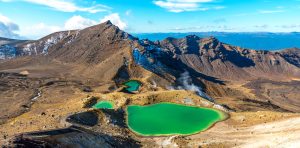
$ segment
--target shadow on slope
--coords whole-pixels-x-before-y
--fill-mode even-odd
[[[130,138],[117,136],[112,136],[107,134],[101,133],[96,133],[89,130],[78,127],[73,126],[65,129],[60,129],[48,131],[28,133],[20,135],[11,140],[7,147],[19,147],[23,148],[28,147],[32,148],[55,147],[104,147],[111,148],[118,147],[131,148],[140,147],[140,143]]]

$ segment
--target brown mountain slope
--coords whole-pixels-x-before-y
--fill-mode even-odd
[[[145,78],[149,82],[155,81],[155,83],[162,87],[167,88],[171,85],[181,85],[178,78],[186,71],[188,71],[194,84],[202,87],[202,89],[213,97],[221,97],[228,96],[234,99],[237,95],[244,99],[244,95],[239,95],[241,92],[229,89],[225,82],[238,81],[244,81],[240,85],[250,80],[261,78],[287,80],[294,79],[299,77],[299,69],[296,65],[298,61],[290,60],[294,55],[297,56],[297,52],[274,52],[250,50],[228,45],[220,42],[214,38],[206,38],[202,39],[196,36],[188,36],[182,39],[168,38],[160,42],[153,42],[146,40],[138,40],[109,22],[107,22],[81,30],[69,31],[54,33],[39,40],[25,43],[18,46],[24,55],[32,55],[30,56],[22,56],[16,59],[3,61],[0,64],[0,70],[6,72],[16,72],[29,71],[29,77],[47,78],[52,77],[70,80],[79,80],[90,84],[87,85],[103,86],[103,91],[109,91],[109,88],[114,88],[123,81],[133,78]],[[236,109],[244,109],[239,107]]]
[[[98,64],[115,53],[120,51],[130,45],[129,39],[134,39],[131,35],[122,31],[117,27],[113,26],[109,20],[108,22],[79,31],[78,36],[73,40],[71,44],[63,44],[63,42],[56,45],[49,49],[49,57],[58,59],[59,60],[67,62],[77,63]]]
[[[31,74],[38,73],[42,75],[46,73],[51,76],[73,75],[77,78],[82,76],[86,78],[91,78],[100,79],[106,81],[111,81],[116,74],[119,68],[124,65],[124,59],[130,60],[131,58],[130,53],[131,45],[133,37],[122,31],[117,27],[113,25],[108,21],[108,22],[85,29],[81,30],[60,32],[55,33],[36,41],[31,41],[18,45],[18,50],[20,54],[18,54],[19,58],[12,60],[8,60],[0,62],[0,70],[5,70],[9,69],[17,71],[28,70]],[[52,71],[54,71],[53,75],[51,75]]]
[[[73,87],[77,89],[78,86],[87,86],[91,87],[98,92],[103,92],[117,88],[115,80],[122,81],[128,80],[131,77],[143,75],[143,71],[140,67],[130,66],[133,61],[131,57],[131,45],[134,39],[126,33],[120,30],[109,22],[78,31],[70,31],[54,33],[39,40],[23,43],[18,45],[20,53],[17,58],[0,61],[0,71],[5,74],[10,74],[26,73],[23,79],[27,80],[23,82],[19,77],[0,78],[3,83],[0,90],[1,106],[6,112],[0,113],[0,122],[3,122],[24,112],[24,106],[30,106],[34,94],[34,90],[40,90],[46,87],[51,87],[50,92],[55,93],[56,87],[52,83],[56,84],[59,80],[61,86],[70,87],[71,91],[65,92],[66,96],[72,95]],[[3,108],[11,105],[10,104],[17,100],[16,105],[9,109]],[[121,68],[125,76],[119,74]],[[72,84],[75,80],[76,84]],[[21,99],[19,95],[23,95]],[[28,91],[29,88],[33,90]]]
[[[296,58],[291,61],[287,61],[290,59],[289,55],[294,56],[290,53],[282,52],[283,53],[278,52],[260,51],[245,49],[225,44],[220,42],[215,38],[206,38],[202,39],[196,36],[188,36],[181,39],[168,38],[164,40],[160,43],[161,47],[167,49],[169,52],[175,58],[187,65],[189,67],[199,72],[210,76],[214,76],[222,79],[229,80],[247,80],[259,78],[272,78],[277,79],[277,78],[300,77],[300,70],[296,65],[300,61],[294,61],[298,59]]]
[[[282,56],[283,57],[290,63],[300,68],[300,49],[296,48],[290,48],[292,49],[287,49],[279,52]]]
[[[140,41],[113,25],[109,21],[102,24],[94,26],[81,30],[58,32],[45,37],[39,40],[26,42],[18,45],[18,56],[35,55],[39,55],[32,58],[33,60],[18,62],[22,66],[17,66],[16,61],[11,61],[11,67],[21,67],[27,64],[31,66],[38,63],[43,64],[52,63],[73,68],[77,73],[94,76],[98,75],[106,80],[111,79],[114,75],[110,74],[103,74],[107,71],[118,71],[126,62],[134,63],[135,59],[131,56],[133,49],[138,48],[146,60],[148,60],[148,65],[141,65],[142,67],[154,72],[153,70],[164,69],[155,73],[164,77],[170,73],[173,77],[177,77],[186,70],[192,73],[197,73],[195,77],[201,77],[207,80],[215,82],[215,78],[223,80],[250,80],[258,78],[287,79],[300,77],[299,62],[299,50],[295,49],[278,52],[259,51],[241,48],[225,44],[212,37],[202,39],[196,36],[191,35],[181,39],[168,38],[160,42],[153,43],[148,41],[146,44]],[[160,47],[162,51],[156,52]],[[107,77],[104,75],[109,75],[112,77]],[[9,66],[3,66],[7,69]],[[47,64],[50,68],[51,64]]]
[[[64,31],[53,33],[42,38],[38,40],[34,40],[20,43],[15,45],[16,49],[17,49],[16,54],[17,58],[19,56],[24,56],[33,55],[31,56],[40,55],[44,55],[48,54],[48,51],[52,46],[57,44],[63,42],[66,44],[72,42],[75,37],[76,39],[77,33],[78,35],[78,30],[75,30],[71,31]]]

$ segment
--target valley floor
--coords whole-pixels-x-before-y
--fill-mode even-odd
[[[33,132],[49,131],[61,129],[71,129],[72,133],[67,134],[59,131],[57,136],[50,135],[34,137],[28,136],[33,139],[40,138],[54,142],[62,141],[68,144],[94,144],[89,142],[94,135],[98,135],[93,139],[102,144],[109,144],[108,139],[115,140],[116,143],[121,144],[125,142],[126,146],[149,147],[263,147],[292,147],[296,145],[300,145],[300,115],[297,109],[299,105],[299,81],[295,81],[277,82],[269,80],[258,80],[250,82],[241,82],[229,83],[217,89],[221,94],[213,96],[217,103],[226,106],[229,117],[227,120],[218,123],[208,130],[194,135],[186,136],[154,137],[143,137],[136,135],[129,130],[125,123],[125,115],[124,110],[127,105],[144,105],[162,102],[169,102],[216,108],[220,107],[200,97],[193,92],[182,90],[167,90],[159,87],[155,88],[147,82],[147,78],[140,79],[144,84],[142,88],[138,94],[129,94],[119,91],[123,88],[118,88],[114,82],[106,83],[95,81],[82,77],[81,81],[76,81],[64,77],[56,76],[53,78],[41,74],[43,72],[48,75],[48,71],[37,71],[38,75],[33,74],[28,76],[6,73],[12,73],[17,71],[5,71],[1,76],[2,85],[0,86],[1,106],[0,118],[2,122],[0,126],[0,145],[10,144],[16,136]],[[87,112],[93,112],[97,114],[99,119],[97,124],[92,126],[87,126],[76,123],[71,123],[66,121],[70,116]],[[98,100],[105,100],[114,102],[117,110],[111,111],[100,110],[96,111],[90,108],[84,108],[87,101],[93,96],[98,98]],[[78,131],[87,140],[76,141],[78,135]],[[31,100],[40,91],[42,95],[35,100]],[[93,92],[89,91],[87,86],[92,86]],[[289,95],[280,96],[283,93],[289,93]],[[19,102],[12,106],[10,105],[15,102]],[[75,80],[80,80],[79,75]],[[20,69],[18,72],[24,71],[24,69]],[[190,98],[190,101],[186,101],[186,98]],[[113,147],[113,145],[108,145],[108,147]],[[61,72],[64,68],[60,68]]]
[[[218,123],[208,130],[191,136],[152,137],[149,138],[137,136],[126,129],[112,125],[108,121],[113,120],[105,113],[100,113],[100,123],[92,128],[92,130],[107,134],[111,136],[122,135],[125,137],[128,136],[136,141],[140,141],[144,147],[176,147],[196,147],[200,146],[205,147],[288,147],[300,145],[300,114],[296,113],[291,113],[271,111],[240,111],[229,113],[230,118],[223,122]],[[183,103],[183,98],[187,96],[193,98],[195,104],[202,106],[209,105],[200,98],[196,96],[191,92],[183,91],[167,91],[161,90],[153,92],[146,92],[135,95],[127,95],[123,93],[113,93],[107,94],[91,93],[87,93],[76,87],[71,85],[67,87],[60,84],[43,88],[42,95],[31,107],[29,111],[15,118],[9,120],[0,126],[0,144],[7,144],[8,140],[14,136],[19,134],[36,131],[53,130],[61,128],[67,128],[72,125],[65,121],[67,117],[73,114],[90,110],[83,108],[85,102],[89,96],[97,96],[108,99],[115,100],[117,106],[121,108],[129,97],[132,104],[139,104],[160,102],[168,101],[176,103]],[[243,90],[247,90],[245,87]]]

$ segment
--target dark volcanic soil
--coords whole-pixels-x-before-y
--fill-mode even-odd
[[[35,79],[36,80],[28,78],[24,75],[19,74],[15,73],[0,73],[0,124],[6,121],[7,119],[15,117],[29,109],[30,106],[33,98],[37,95],[38,91],[37,90],[39,83],[39,81]]]
[[[256,94],[257,98],[264,102],[268,102],[280,107],[286,110],[294,112],[300,112],[300,94],[299,96],[300,88],[300,81],[282,82],[267,80],[263,79],[259,79],[251,82],[245,85],[245,86],[254,90],[252,91]]]
[[[92,131],[78,127],[73,126],[69,128],[64,129],[60,129],[33,133],[21,135],[14,138],[8,146],[11,147],[92,147],[99,146],[109,148],[120,147],[127,148],[135,148],[140,147],[140,144],[132,139],[118,136],[112,136],[102,133],[96,133]]]
[[[51,96],[53,97],[56,93],[60,94],[60,97],[63,98],[74,93],[76,89],[84,92],[88,86],[83,84],[79,81],[65,80],[61,80],[57,78],[46,78],[48,77],[40,78],[36,78],[28,77],[27,75],[23,75],[18,73],[9,73],[1,72],[0,75],[0,124],[2,124],[9,119],[16,117],[27,111],[29,111],[32,105],[39,99],[44,98],[44,103],[48,102],[50,103],[55,100],[48,99],[47,96]]]

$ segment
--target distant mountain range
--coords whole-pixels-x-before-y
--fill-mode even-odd
[[[244,33],[239,33],[217,32],[191,32],[189,33],[150,33],[132,34],[135,36],[141,39],[148,39],[153,41],[158,40],[162,40],[168,37],[181,38],[182,38],[189,35],[196,35],[202,38],[213,36],[215,37],[222,42],[244,48],[260,50],[278,50],[295,47],[300,48],[300,33],[296,32],[288,33],[270,33],[266,32]]]
[[[19,41],[7,39],[2,39],[2,41],[7,43],[0,46],[0,59],[11,59],[16,57],[31,56],[42,56],[51,60],[55,59],[62,62],[81,64],[100,64],[104,62],[108,59],[114,59],[111,64],[122,66],[125,60],[134,61],[139,65],[148,70],[159,75],[163,75],[167,74],[176,77],[185,71],[192,73],[201,73],[205,75],[223,79],[248,79],[260,77],[268,78],[271,76],[278,78],[283,77],[296,77],[300,76],[299,62],[300,52],[299,48],[289,48],[279,51],[272,51],[254,50],[241,47],[236,44],[228,44],[228,42],[221,42],[218,38],[223,37],[224,39],[240,41],[247,40],[243,43],[251,42],[254,45],[259,46],[260,39],[253,37],[257,35],[271,43],[261,44],[267,46],[274,46],[278,45],[281,50],[279,36],[282,40],[286,40],[290,37],[295,36],[292,40],[300,39],[296,37],[298,33],[282,34],[263,33],[259,34],[225,33],[216,33],[214,34],[204,33],[196,35],[189,35],[179,38],[185,34],[147,34],[151,40],[145,39],[139,39],[121,30],[108,21],[104,23],[81,30],[65,31],[53,33],[38,40],[32,41]],[[126,54],[132,54],[132,57],[119,56],[118,65],[115,59],[118,57],[114,54],[120,53],[124,48]],[[154,37],[164,38],[165,35],[177,36],[175,37],[168,37],[163,40],[155,41]],[[217,37],[200,37],[214,35]],[[300,43],[295,41],[293,46]],[[287,39],[282,37],[287,35]],[[275,40],[279,41],[271,41],[271,39]]]
[[[161,41],[169,37],[176,38],[183,38],[190,35],[195,35],[201,38],[207,38],[213,36],[221,42],[232,45],[241,47],[242,48],[260,50],[266,50],[273,51],[286,49],[293,48],[300,48],[300,33],[296,32],[290,33],[269,33],[265,32],[247,33],[239,33],[217,32],[192,32],[188,33],[151,33],[131,34],[140,39],[148,39],[152,41],[160,40]],[[41,41],[38,46],[33,44],[38,44],[33,41],[18,40],[2,38],[0,36],[0,59],[8,59],[13,58],[18,55],[31,55],[31,52],[36,52],[35,54],[42,52],[47,52],[48,47],[49,47],[56,43],[60,38],[64,38],[67,34],[72,34],[72,38],[67,38],[71,41],[76,35],[76,32],[70,31],[55,33],[49,36],[43,38],[38,41]],[[36,48],[36,50],[29,50],[32,48]],[[28,50],[19,50],[27,48]]]

